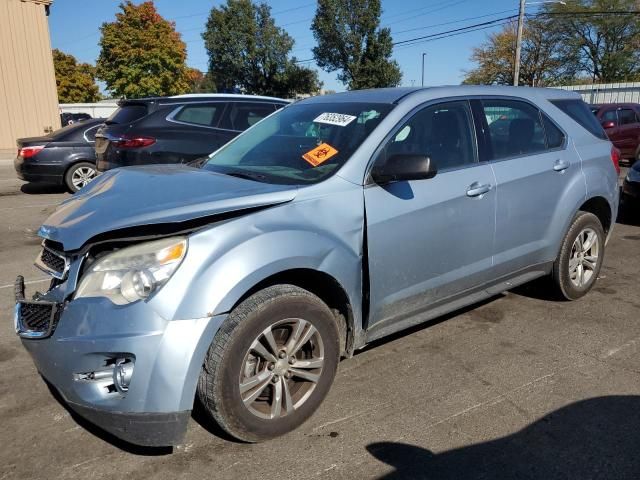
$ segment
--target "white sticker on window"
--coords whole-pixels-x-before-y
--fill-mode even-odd
[[[335,113],[330,113],[326,112],[328,113],[323,113],[313,120],[313,122],[320,123],[335,125],[344,127],[350,123],[358,117],[350,115],[345,114]]]

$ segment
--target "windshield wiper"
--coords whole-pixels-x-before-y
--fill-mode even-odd
[[[238,178],[254,181],[260,182],[264,182],[266,178],[264,175],[254,174],[249,173],[245,172],[233,171],[228,172],[218,172],[221,173]]]

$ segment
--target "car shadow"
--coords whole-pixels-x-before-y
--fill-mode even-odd
[[[369,444],[366,449],[375,458],[395,469],[378,480],[420,479],[424,480],[471,479],[640,479],[640,396],[606,396],[576,402],[550,413],[521,430],[504,437],[439,453],[435,453],[419,446],[392,442],[381,442]]]
[[[621,201],[619,206],[618,215],[616,223],[629,226],[640,226],[640,202]]]
[[[53,194],[67,193],[65,186],[55,184],[37,183],[26,183],[20,186],[20,190],[22,193],[30,195]]]

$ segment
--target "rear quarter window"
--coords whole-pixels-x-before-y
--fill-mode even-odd
[[[609,140],[604,130],[585,102],[578,99],[570,99],[568,100],[552,100],[551,103],[570,117],[576,122],[596,137],[605,140]]]

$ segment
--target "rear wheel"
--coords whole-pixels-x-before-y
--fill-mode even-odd
[[[339,333],[332,313],[320,299],[306,290],[290,285],[276,285],[254,294],[234,309],[216,335],[208,351],[198,384],[198,394],[207,412],[229,434],[243,441],[255,442],[272,438],[286,433],[296,428],[312,415],[327,394],[334,378],[339,358]]]
[[[71,166],[65,174],[65,183],[68,189],[73,193],[78,191],[92,181],[97,176],[97,171],[94,164],[87,162],[80,162]]]
[[[600,221],[594,214],[586,212],[579,212],[576,216],[563,241],[562,247],[553,267],[553,279],[559,294],[567,300],[575,300],[583,296],[592,288],[598,276],[603,262],[605,245],[605,235]]]

